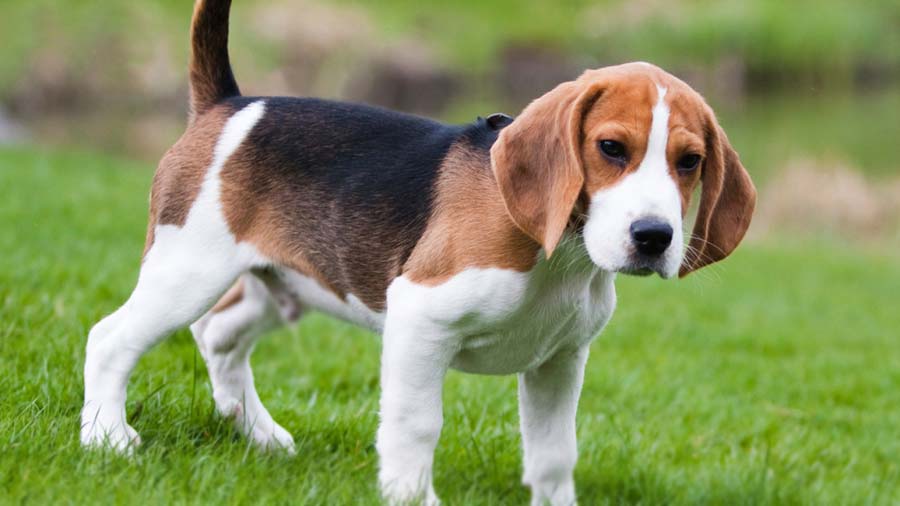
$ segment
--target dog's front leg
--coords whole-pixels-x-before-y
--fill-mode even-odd
[[[524,470],[523,483],[532,488],[532,505],[573,506],[576,501],[573,477],[573,472],[577,458],[575,423],[576,408],[582,385],[584,369],[589,348],[585,345],[574,349],[564,349],[536,369],[519,375],[519,386],[520,420],[524,453]]]
[[[396,317],[389,312],[385,326],[382,355],[380,421],[376,444],[380,459],[379,481],[383,495],[390,504],[418,504],[435,505],[439,503],[432,486],[432,470],[433,456],[442,426],[442,383],[453,355],[453,349],[444,333],[430,325],[417,325],[408,317]]]

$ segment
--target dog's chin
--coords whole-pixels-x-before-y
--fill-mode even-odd
[[[631,263],[621,266],[611,266],[600,264],[595,264],[602,270],[608,272],[618,273],[631,276],[640,277],[647,277],[655,274],[659,275],[661,279],[669,279],[675,275],[667,271],[661,261],[658,265],[653,264],[635,263]]]
[[[618,272],[627,275],[639,277],[647,277],[656,274],[663,279],[669,279],[675,276],[677,269],[669,269],[667,263],[663,258],[655,259],[647,259],[637,258],[616,270]]]
[[[645,277],[650,276],[655,273],[663,277],[663,275],[660,270],[655,270],[649,267],[634,267],[628,266],[616,271],[622,274],[638,277]]]
[[[646,277],[656,274],[663,279],[669,279],[675,277],[678,272],[678,264],[672,265],[672,260],[668,255],[661,257],[647,257],[639,254],[634,251],[628,251],[623,256],[616,259],[614,255],[599,254],[588,247],[588,253],[594,265],[605,272],[616,273],[639,277]]]

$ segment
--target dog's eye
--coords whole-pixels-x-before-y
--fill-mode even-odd
[[[701,159],[701,156],[696,154],[688,154],[681,157],[677,162],[677,170],[680,172],[690,172],[696,169]]]
[[[612,140],[602,140],[598,143],[601,151],[604,155],[619,163],[625,163],[627,160],[625,146],[620,142]]]

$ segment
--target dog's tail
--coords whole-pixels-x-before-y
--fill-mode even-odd
[[[193,15],[191,29],[191,54],[189,67],[190,83],[190,115],[191,121],[198,116],[223,99],[241,95],[233,74],[228,53],[228,29],[231,0],[196,0]]]

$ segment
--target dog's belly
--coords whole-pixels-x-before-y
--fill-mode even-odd
[[[294,270],[284,268],[278,270],[279,287],[271,287],[276,300],[286,298],[291,299],[284,302],[279,301],[279,304],[299,303],[302,308],[314,309],[376,332],[380,332],[384,324],[384,313],[373,311],[355,296],[349,293],[344,299],[319,284],[316,280]]]

